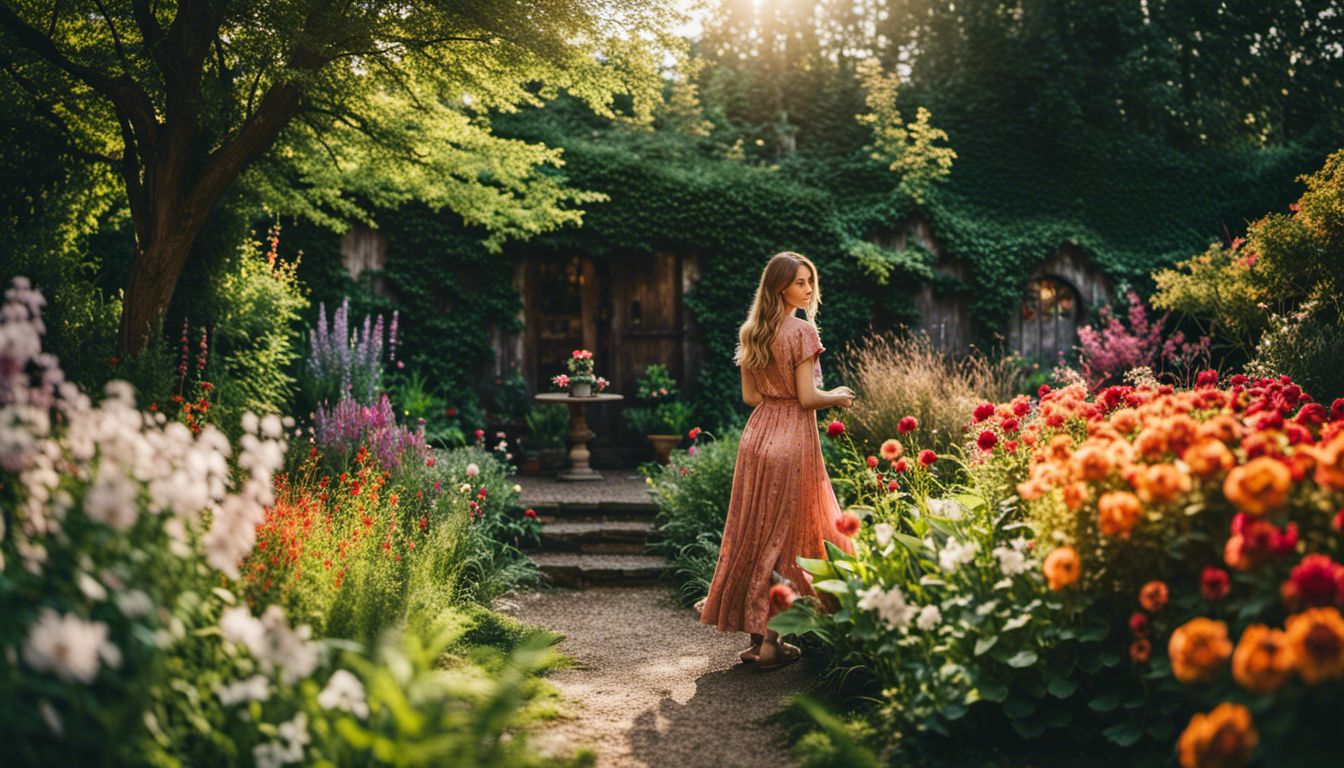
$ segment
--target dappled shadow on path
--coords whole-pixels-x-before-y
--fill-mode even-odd
[[[805,659],[783,668],[762,672],[747,664],[706,672],[694,680],[694,693],[682,703],[669,690],[654,705],[636,715],[627,737],[629,754],[638,764],[654,766],[750,768],[791,764],[783,730],[764,721],[784,706],[789,695],[809,689],[820,666],[816,659]]]

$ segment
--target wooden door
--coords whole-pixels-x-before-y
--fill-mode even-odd
[[[636,385],[648,365],[658,363],[666,365],[684,394],[687,389],[683,360],[682,259],[678,253],[656,252],[648,255],[610,262],[610,352],[613,364],[611,381],[614,390],[633,401],[637,393]],[[621,418],[618,432],[628,444],[644,448],[644,436],[632,434]]]

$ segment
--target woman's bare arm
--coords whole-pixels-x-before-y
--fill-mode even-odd
[[[743,364],[740,368],[742,383],[742,397],[745,404],[754,408],[761,403],[763,399],[756,387],[754,379],[749,370]]]
[[[841,387],[825,392],[817,390],[814,381],[815,356],[801,361],[795,369],[795,382],[800,404],[805,410],[818,410],[833,406],[850,407],[853,401],[853,392],[847,387]]]

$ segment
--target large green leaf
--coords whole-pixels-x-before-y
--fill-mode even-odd
[[[838,595],[843,594],[848,594],[850,591],[849,585],[846,581],[838,579],[827,579],[813,584],[814,590]]]
[[[812,575],[823,578],[832,578],[838,575],[832,563],[824,559],[820,559],[801,557],[795,558],[799,566]]]
[[[1133,746],[1143,735],[1143,730],[1134,724],[1126,723],[1120,723],[1107,728],[1103,732],[1106,738],[1113,743],[1123,747]]]
[[[1032,666],[1037,662],[1038,658],[1037,654],[1033,651],[1029,650],[1022,650],[1010,658],[1006,662],[1010,667],[1017,668],[1024,668]]]

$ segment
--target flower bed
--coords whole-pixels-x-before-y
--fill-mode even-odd
[[[802,601],[774,621],[777,629],[818,635],[830,648],[836,670],[854,668],[882,693],[877,718],[904,736],[926,729],[965,735],[970,723],[1008,722],[1021,738],[1051,733],[1121,750],[1127,761],[1175,755],[1184,766],[1241,765],[1260,755],[1271,764],[1315,764],[1332,752],[1331,715],[1344,701],[1344,567],[1339,564],[1344,513],[1344,400],[1326,410],[1288,380],[1232,378],[1220,388],[1217,375],[1207,371],[1193,390],[1164,386],[1110,387],[1090,397],[1081,385],[974,409],[959,480],[948,483],[914,462],[891,488],[892,461],[845,451],[837,470],[860,490],[855,508],[867,517],[854,558],[832,549],[830,562],[806,562],[817,590],[835,596],[837,611],[828,614]]]

